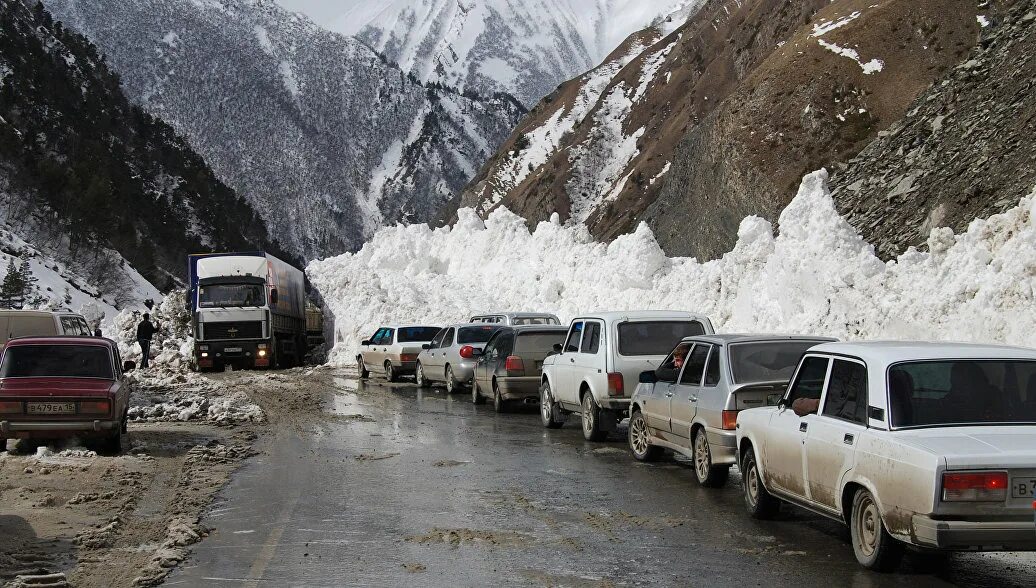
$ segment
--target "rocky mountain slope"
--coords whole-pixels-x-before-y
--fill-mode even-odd
[[[699,6],[703,0],[592,0],[535,0],[518,2],[508,0],[340,0],[331,3],[308,0],[277,0],[284,6],[304,10],[322,25],[343,34],[354,35],[421,80],[439,82],[449,86],[489,94],[502,90],[515,96],[530,107],[561,83],[599,64],[626,36],[657,21],[685,19],[688,12]]]
[[[378,226],[399,221],[423,221],[430,217],[463,186],[509,132],[524,109],[509,96],[463,96],[442,87],[425,87],[358,41],[319,28],[310,21],[263,0],[47,0],[56,17],[93,40],[107,56],[130,98],[180,131],[225,182],[247,198],[268,223],[271,233],[293,252],[308,259],[356,247]]]
[[[248,203],[220,181],[193,150],[168,126],[130,103],[95,46],[57,22],[38,3],[21,0],[0,0],[0,247],[5,267],[10,257],[30,263],[33,274],[50,287],[53,300],[95,298],[115,307],[140,294],[153,296],[155,291],[134,269],[162,289],[183,278],[183,264],[187,252],[211,248],[278,247],[266,241],[267,228]]]
[[[651,226],[668,254],[711,258],[731,249],[740,220],[755,213],[774,221],[805,172],[849,159],[905,114],[912,101],[934,80],[963,60],[979,38],[978,16],[994,18],[999,5],[943,0],[813,0],[791,3],[780,0],[708,0],[692,18],[672,33],[652,27],[632,36],[597,69],[564,84],[535,107],[461,195],[459,206],[475,206],[484,214],[496,206],[506,206],[531,220],[543,220],[556,210],[569,222],[584,222],[595,236],[607,239],[629,231],[643,220]]]
[[[908,246],[924,246],[933,228],[947,226],[960,233],[974,218],[990,216],[1017,205],[1036,185],[1036,161],[1033,154],[1036,125],[1036,1],[1028,0],[1014,3],[998,17],[983,17],[980,43],[966,59],[917,98],[903,117],[832,176],[832,187],[840,210],[869,241],[879,244],[878,253],[888,258],[900,253]]]

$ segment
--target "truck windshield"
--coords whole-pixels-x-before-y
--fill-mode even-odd
[[[265,304],[265,295],[263,286],[256,284],[220,284],[216,285],[199,286],[199,307],[246,307],[261,306]]]
[[[888,391],[891,423],[893,427],[938,426],[1001,423],[1036,423],[1036,361],[974,360],[941,360],[904,363],[891,366],[888,376]]]
[[[113,365],[110,352],[107,347],[87,345],[20,345],[10,347],[5,351],[0,369],[0,378],[37,377],[68,377],[113,379]]]
[[[757,382],[789,381],[800,360],[807,349],[822,342],[820,341],[773,341],[771,342],[738,343],[729,345],[730,363],[733,381],[738,384]]]
[[[625,322],[618,325],[618,353],[625,356],[667,356],[682,339],[686,337],[704,334],[704,329],[701,323],[696,321],[641,321],[637,322]]]
[[[440,327],[404,327],[398,329],[397,341],[401,343],[408,342],[430,342],[441,329]]]

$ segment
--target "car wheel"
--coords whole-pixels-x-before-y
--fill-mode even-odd
[[[460,383],[455,379],[453,370],[451,366],[447,366],[445,371],[446,387],[446,392],[451,395],[458,391],[460,387]]]
[[[385,377],[388,382],[394,382],[398,381],[398,377],[396,373],[395,369],[391,361],[386,361],[384,366],[385,370]]]
[[[854,495],[850,524],[851,540],[857,561],[864,567],[875,571],[884,572],[892,571],[898,567],[904,552],[903,545],[891,536],[885,529],[877,503],[869,491],[861,489]]]
[[[729,468],[722,466],[714,466],[711,459],[711,449],[704,429],[699,429],[695,432],[693,441],[694,457],[694,467],[698,483],[704,487],[714,488],[723,486],[726,482],[729,474]]]
[[[124,422],[117,426],[115,430],[111,434],[103,443],[102,448],[105,453],[112,455],[119,455],[123,450],[126,438],[126,424],[124,418]]]
[[[769,493],[764,486],[753,450],[749,448],[743,460],[741,467],[743,481],[744,499],[747,510],[752,517],[758,519],[770,519],[779,511],[780,505],[779,500]]]
[[[554,429],[562,427],[564,422],[560,417],[560,411],[553,401],[552,394],[549,382],[545,380],[541,385],[540,392],[540,405],[541,421],[544,427]]]
[[[422,365],[418,362],[416,366],[415,379],[416,385],[421,388],[426,388],[430,386],[430,381],[426,379],[423,369]]]
[[[357,359],[358,373],[360,378],[368,378],[371,373],[367,370],[361,355]]]
[[[630,419],[628,431],[628,441],[631,452],[634,458],[639,461],[653,461],[658,458],[662,451],[661,447],[651,445],[649,442],[649,436],[645,419],[641,411],[637,410],[633,413]]]
[[[478,405],[485,404],[486,399],[481,393],[480,388],[476,380],[472,386],[472,403]]]
[[[493,386],[494,409],[496,413],[503,413],[507,412],[508,406],[507,401],[502,398],[498,385],[494,381]]]
[[[588,391],[583,396],[581,415],[582,417],[582,427],[585,441],[603,441],[607,436],[607,431],[601,427],[601,423],[602,411],[597,405],[592,393]]]

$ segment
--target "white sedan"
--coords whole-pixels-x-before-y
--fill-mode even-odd
[[[822,344],[813,348],[802,359],[783,400],[776,406],[741,411],[737,419],[737,441],[747,509],[756,519],[772,517],[782,500],[849,524],[854,552],[862,566],[879,570],[895,569],[906,546],[925,551],[1036,551],[1033,499],[1036,488],[1036,349],[944,343],[872,342]]]

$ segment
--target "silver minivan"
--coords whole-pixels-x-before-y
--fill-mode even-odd
[[[415,375],[418,386],[427,387],[436,382],[443,382],[448,393],[452,394],[471,384],[477,359],[492,335],[506,326],[501,324],[462,323],[448,326],[439,331],[430,343],[426,344],[418,356]]]
[[[9,339],[28,336],[58,336],[62,335],[85,336],[93,335],[85,318],[81,315],[70,312],[26,310],[0,310],[0,345],[6,344]]]

